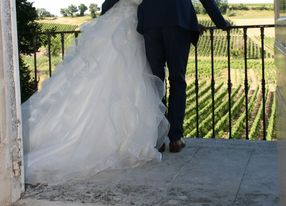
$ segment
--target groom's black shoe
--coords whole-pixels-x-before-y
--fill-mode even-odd
[[[158,150],[161,154],[162,153],[165,151],[166,147],[165,143],[164,142]]]
[[[183,138],[182,138],[178,140],[173,142],[170,142],[169,147],[170,152],[173,153],[177,153],[181,151],[186,145],[186,144]]]

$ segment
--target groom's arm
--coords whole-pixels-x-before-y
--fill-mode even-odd
[[[102,15],[107,12],[110,8],[112,8],[114,4],[118,2],[120,0],[105,0],[103,4],[102,3],[102,8],[101,15]]]
[[[225,20],[220,11],[215,1],[213,0],[200,0],[200,1],[208,14],[211,18],[212,20],[218,28],[225,29],[231,25]]]

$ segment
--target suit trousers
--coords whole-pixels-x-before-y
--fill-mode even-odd
[[[152,72],[163,81],[165,80],[165,66],[167,65],[169,76],[169,83],[170,85],[167,112],[167,117],[170,124],[169,138],[171,142],[178,140],[183,136],[183,123],[185,114],[186,100],[186,82],[185,80],[186,70],[191,42],[191,32],[178,26],[172,26],[174,27],[151,28],[144,31],[144,38],[147,58],[151,67]]]

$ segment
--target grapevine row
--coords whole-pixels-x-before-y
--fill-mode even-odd
[[[261,120],[263,113],[263,104],[260,104],[259,110],[258,111],[252,124],[249,134],[249,138],[250,140],[254,140],[257,136],[259,129],[260,120]],[[266,101],[268,96],[269,95],[266,95]]]
[[[244,112],[239,118],[236,122],[233,128],[233,137],[239,137],[240,133],[241,130],[244,124],[246,117],[246,112]],[[248,110],[250,114],[253,108],[254,104],[255,103],[259,88],[258,90],[258,87],[255,91],[255,92],[251,98],[249,105],[248,106]]]
[[[212,102],[211,100],[208,100],[208,102],[206,106],[202,108],[199,112],[199,116],[202,120],[203,119],[208,115],[210,115],[211,112]],[[189,132],[192,127],[193,129],[195,122],[196,118],[196,114],[193,114],[192,116],[185,121],[184,127],[186,128],[186,132]],[[222,93],[215,98],[215,103],[219,104],[219,100],[222,100],[227,95],[228,91],[228,90],[225,89]],[[233,97],[237,94],[241,87],[240,85],[239,87],[237,87],[233,94]]]
[[[276,96],[274,92],[274,96],[272,102],[271,110],[271,114],[268,122],[267,133],[266,139],[269,141],[273,140],[272,139],[272,136],[274,132],[275,119],[276,115]]]
[[[216,123],[215,128],[215,132],[217,133],[221,130],[226,130],[224,129],[228,126],[227,122],[229,117],[229,115],[226,111],[227,107],[226,107],[224,112],[218,114],[218,115],[220,118],[220,120]],[[243,104],[244,98],[244,97],[242,94],[240,97],[232,107],[231,110],[231,112],[233,116],[237,116],[239,113]],[[205,136],[205,138],[211,138],[213,134],[212,135],[212,131],[208,131],[208,132]],[[228,104],[225,105],[228,106]]]
[[[210,129],[212,120],[212,115],[210,115],[202,121],[199,126],[199,130],[204,133],[200,135],[204,136]],[[228,101],[226,100],[225,102],[215,109],[215,116],[222,116],[222,114],[225,114],[228,108]],[[234,108],[238,107],[242,102],[243,104],[243,100],[244,98],[242,94],[241,96],[234,106],[233,106]],[[193,137],[196,133],[196,129],[193,129],[188,135],[188,136]],[[232,100],[234,98],[236,94],[233,94],[232,96]]]

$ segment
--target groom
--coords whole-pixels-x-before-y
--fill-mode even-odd
[[[199,39],[200,29],[195,11],[193,6],[191,0],[143,0],[138,9],[138,24],[137,29],[144,37],[145,41],[146,55],[151,67],[153,74],[157,76],[163,81],[165,80],[165,65],[167,64],[169,73],[170,93],[168,105],[168,112],[167,117],[170,123],[170,128],[169,135],[170,143],[169,147],[170,151],[174,153],[179,152],[185,147],[185,143],[183,139],[183,122],[185,113],[186,101],[186,84],[185,77],[190,47],[190,44],[196,45]],[[218,28],[225,29],[229,27],[229,23],[225,21],[218,8],[214,0],[200,0],[205,9]],[[102,14],[103,14],[119,0],[106,0],[102,6]],[[163,152],[165,145],[160,150]]]

